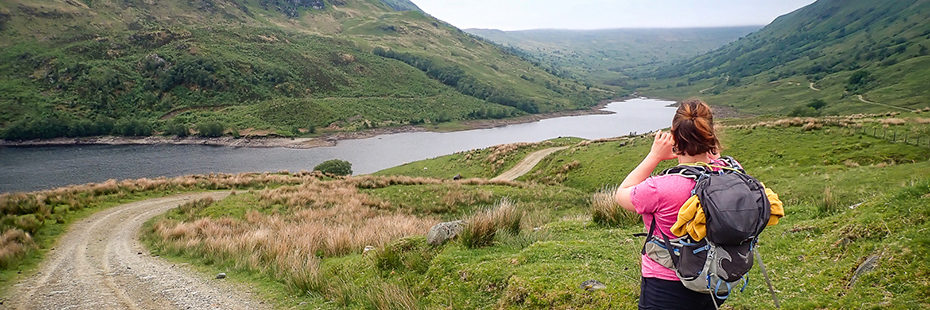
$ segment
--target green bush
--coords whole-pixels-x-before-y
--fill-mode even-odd
[[[178,121],[168,123],[170,124],[166,125],[164,135],[171,135],[179,137],[185,137],[190,134],[189,129],[187,125]]]
[[[147,121],[136,119],[123,119],[118,121],[114,125],[113,130],[113,134],[125,136],[149,136],[153,133],[153,129],[151,124]]]
[[[818,116],[820,115],[819,111],[809,106],[800,106],[802,107],[797,107],[791,111],[788,115],[788,116],[797,117],[811,117]]]
[[[198,135],[202,137],[219,137],[223,135],[225,128],[223,124],[217,121],[208,121],[203,123],[199,123],[197,126]]]
[[[824,100],[820,99],[812,99],[807,105],[807,106],[816,110],[819,110],[826,106],[827,104]]]
[[[335,159],[331,159],[333,160],[328,160],[314,167],[314,171],[321,171],[321,172],[335,175],[344,176],[351,175],[352,173],[351,163],[347,161]]]

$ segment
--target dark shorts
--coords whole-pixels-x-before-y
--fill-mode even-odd
[[[639,309],[647,310],[660,309],[716,309],[711,295],[693,291],[687,288],[679,281],[672,281],[654,278],[647,278],[643,277],[641,283],[641,292],[639,302]],[[721,305],[725,301],[717,298],[717,305]]]

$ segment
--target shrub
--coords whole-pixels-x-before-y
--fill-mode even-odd
[[[179,137],[185,137],[190,134],[189,129],[187,125],[179,121],[175,121],[168,124],[165,129],[165,135],[173,135]]]
[[[314,171],[318,171],[329,174],[343,176],[352,175],[352,166],[350,162],[342,160],[336,159],[331,159],[324,162],[314,167]]]
[[[810,117],[819,116],[819,111],[809,106],[800,106],[802,107],[797,107],[791,111],[788,115],[788,116],[795,117]]]
[[[502,199],[495,208],[488,209],[477,213],[467,220],[465,225],[459,237],[463,244],[470,248],[476,248],[489,245],[493,242],[494,238],[498,231],[503,230],[510,234],[515,235],[520,233],[521,224],[524,213],[518,210],[512,202],[506,199]]]
[[[820,99],[812,99],[807,105],[807,106],[816,110],[819,110],[826,106],[827,104],[824,100]]]
[[[199,123],[197,126],[198,135],[202,137],[218,137],[222,136],[225,129],[225,126],[221,123],[217,121],[207,121],[209,122]]]
[[[113,133],[117,135],[126,136],[150,136],[153,131],[151,124],[147,121],[135,119],[124,119],[115,123],[113,129]]]
[[[616,201],[614,197],[617,190],[616,186],[613,187],[606,187],[592,195],[591,200],[592,221],[599,225],[611,227],[618,227],[636,224],[640,222],[640,215],[622,208]]]

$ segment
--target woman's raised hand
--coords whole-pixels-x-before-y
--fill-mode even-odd
[[[660,130],[655,134],[655,139],[651,148],[650,152],[647,156],[655,158],[659,160],[665,160],[674,159],[678,157],[673,151],[674,144],[674,140],[670,132],[664,132]]]

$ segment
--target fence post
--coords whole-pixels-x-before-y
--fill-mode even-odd
[[[896,142],[896,129],[894,129],[893,132],[893,138],[892,142]]]

